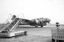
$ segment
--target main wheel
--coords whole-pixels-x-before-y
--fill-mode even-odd
[[[43,27],[43,25],[40,26]]]
[[[36,29],[38,26],[39,25],[35,25]]]

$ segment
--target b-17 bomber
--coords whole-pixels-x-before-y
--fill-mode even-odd
[[[37,27],[40,26],[42,27],[47,25],[48,22],[49,24],[51,20],[47,18],[42,18],[32,19],[32,20],[20,18],[21,20],[19,24],[20,25],[28,25]],[[12,20],[14,20],[14,18],[16,18],[15,14],[14,16],[13,14]]]

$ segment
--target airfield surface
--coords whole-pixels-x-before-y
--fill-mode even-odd
[[[14,30],[16,31],[27,31],[27,36],[21,36],[14,38],[16,37],[10,38],[0,38],[0,42],[51,42],[51,29],[55,29],[56,28],[55,25],[50,25],[44,26],[42,29],[41,27],[35,28],[34,26],[30,26],[24,25],[26,26],[22,25],[21,27],[21,25]],[[59,27],[62,28],[64,27],[64,26],[63,24],[62,26]]]

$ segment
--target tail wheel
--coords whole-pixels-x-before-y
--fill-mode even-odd
[[[39,25],[35,25],[36,29],[38,26]]]

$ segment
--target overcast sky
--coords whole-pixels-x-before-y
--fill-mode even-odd
[[[22,17],[23,19],[23,15],[24,13],[24,18],[30,19],[44,17],[42,18],[47,18],[51,19],[51,23],[60,22],[58,23],[64,24],[64,0],[0,0],[0,23],[3,23],[4,22],[12,16],[10,15],[12,14],[16,14],[18,17]],[[11,13],[11,14],[10,14],[10,13]]]

